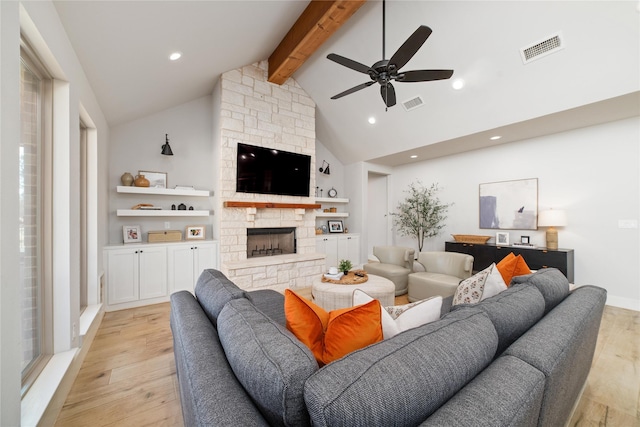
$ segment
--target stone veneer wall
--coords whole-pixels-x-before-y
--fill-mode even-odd
[[[220,217],[219,225],[221,269],[231,280],[244,289],[257,288],[270,288],[279,290],[310,286],[313,279],[324,271],[324,255],[316,254],[315,233],[315,214],[314,210],[282,209],[224,208],[224,201],[247,201],[301,203],[314,203],[315,182],[315,103],[291,77],[283,86],[267,82],[267,61],[262,62],[229,71],[221,75],[220,135],[219,184],[218,213]],[[310,198],[303,197],[236,193],[236,166],[237,146],[238,142],[293,152],[311,156]],[[246,229],[255,227],[296,227],[297,255],[265,257],[246,260]]]

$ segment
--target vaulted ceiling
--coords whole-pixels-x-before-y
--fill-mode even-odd
[[[387,60],[419,25],[428,25],[434,32],[404,69],[454,69],[452,80],[395,84],[399,104],[386,111],[377,84],[335,101],[329,97],[366,81],[370,78],[326,59],[328,53],[336,53],[370,66],[382,58],[382,2],[369,0],[294,72],[293,77],[317,103],[317,138],[344,162],[367,161],[396,165],[624,118],[640,115],[640,13],[637,1],[399,1],[387,0],[386,23],[386,52]],[[118,125],[209,94],[222,73],[269,57],[309,3],[295,0],[218,1],[53,1],[109,124]],[[525,64],[521,60],[520,49],[559,33],[564,49]],[[424,104],[407,112],[400,103],[419,96]],[[174,63],[166,59],[172,51],[181,51],[184,57]],[[465,88],[454,91],[450,82],[463,77]],[[497,133],[503,136],[496,142],[488,138]],[[368,117],[376,117],[376,124],[368,124]]]

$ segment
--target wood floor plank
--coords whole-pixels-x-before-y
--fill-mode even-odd
[[[165,303],[104,314],[104,318],[56,423],[59,427],[92,426],[172,426],[183,427],[178,384],[169,323],[170,305]],[[604,312],[593,363],[583,395],[569,425],[577,427],[601,426],[614,427],[640,426],[640,313],[607,306]],[[396,305],[406,304],[408,300],[405,295],[396,298]],[[303,296],[311,293],[309,288],[299,291]]]

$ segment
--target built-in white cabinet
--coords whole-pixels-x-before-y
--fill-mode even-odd
[[[342,259],[348,259],[355,265],[360,264],[360,238],[358,234],[341,234],[337,235],[318,235],[316,238],[316,251],[326,255],[326,267],[338,266],[338,262]]]
[[[191,242],[185,245],[172,245],[167,248],[167,255],[168,259],[167,266],[169,285],[169,289],[171,293],[181,290],[194,291],[194,287],[197,280],[203,270],[213,268],[218,268],[218,246],[217,242],[209,241],[201,241],[199,242]]]
[[[108,275],[109,284],[107,295],[108,306],[166,296],[167,292],[167,279],[165,270],[166,260],[166,247],[146,245],[137,247],[127,247],[107,251]]]
[[[161,243],[131,244],[104,247],[104,254],[106,274],[106,311],[117,310],[168,301],[171,293],[183,289],[193,292],[195,284],[202,270],[209,268],[219,268],[219,255],[218,242],[210,240]]]

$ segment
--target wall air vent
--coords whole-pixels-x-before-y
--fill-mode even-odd
[[[543,40],[534,43],[528,46],[521,48],[520,52],[524,65],[532,61],[558,51],[564,48],[563,38],[561,33],[557,33]]]
[[[402,103],[403,106],[406,111],[410,111],[414,109],[418,108],[424,105],[424,103],[421,97],[417,96],[413,98],[403,102]]]

